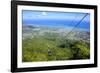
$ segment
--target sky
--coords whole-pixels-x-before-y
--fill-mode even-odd
[[[41,11],[27,10],[23,10],[22,13],[22,19],[23,25],[31,25],[36,26],[51,27],[62,27],[66,28],[71,27],[75,27],[76,24],[80,22],[80,20],[87,14],[85,13],[68,12],[55,12],[45,11]],[[77,27],[78,28],[80,28],[88,30],[90,29],[90,14],[88,13],[87,15]]]

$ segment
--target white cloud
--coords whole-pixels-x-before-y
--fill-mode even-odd
[[[41,17],[41,15],[37,15],[37,17]]]
[[[46,16],[48,14],[46,12],[42,12],[42,15]]]

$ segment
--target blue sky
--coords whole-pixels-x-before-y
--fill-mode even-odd
[[[28,25],[39,26],[43,26],[46,27],[44,26],[49,27],[74,27],[86,14],[87,13],[82,13],[68,12],[54,12],[40,11],[23,10],[22,15],[23,20],[21,21],[23,21],[23,25]],[[80,28],[88,30],[90,29],[90,14],[88,14],[82,21],[77,28]]]

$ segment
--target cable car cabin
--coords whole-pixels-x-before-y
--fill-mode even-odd
[[[48,50],[48,56],[52,56],[52,51],[50,50]]]

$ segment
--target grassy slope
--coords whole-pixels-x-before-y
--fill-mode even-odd
[[[89,59],[90,55],[90,51],[88,43],[86,43],[83,41],[79,41],[71,40],[63,38],[58,37],[54,35],[50,35],[52,36],[46,34],[46,35],[42,37],[38,37],[30,38],[23,39],[22,58],[23,56],[22,61],[25,62],[32,62],[36,61],[34,62],[41,61],[48,61],[63,60],[68,60],[83,59]],[[48,54],[48,49],[51,53],[51,55]]]

